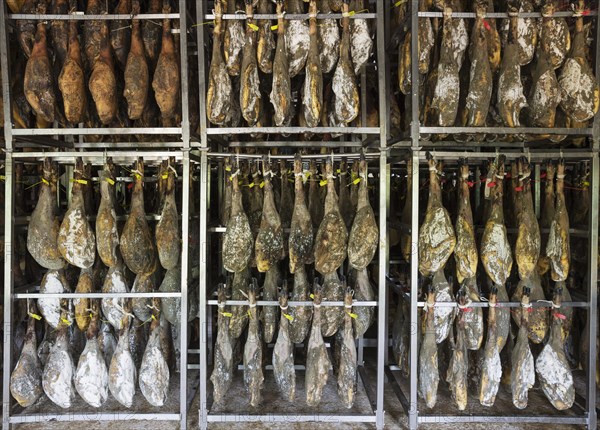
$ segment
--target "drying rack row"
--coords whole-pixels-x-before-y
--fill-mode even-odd
[[[505,409],[486,409],[474,404],[464,412],[440,413],[435,410],[425,412],[417,393],[418,375],[418,330],[410,331],[409,374],[405,378],[399,373],[401,369],[390,361],[390,357],[386,356],[385,374],[392,383],[392,387],[407,415],[409,428],[417,429],[419,424],[448,423],[523,423],[584,424],[591,430],[597,427],[595,370],[596,357],[597,305],[598,210],[600,189],[600,161],[598,157],[598,131],[595,123],[594,130],[594,146],[592,150],[548,150],[510,149],[506,151],[490,148],[466,148],[462,151],[436,150],[431,152],[436,160],[443,160],[446,166],[454,164],[463,159],[479,161],[504,156],[508,161],[524,157],[535,163],[535,178],[540,179],[540,162],[561,159],[571,162],[584,160],[589,162],[590,170],[589,178],[591,201],[588,227],[583,236],[588,238],[588,250],[587,295],[578,301],[564,302],[563,306],[586,309],[590,331],[588,364],[585,396],[578,396],[573,411],[565,413],[556,411],[550,408],[533,415],[529,412],[500,413],[499,410],[512,410],[512,403],[508,401]],[[392,163],[403,163],[412,160],[412,171],[407,173],[412,176],[411,202],[412,206],[410,231],[412,244],[418,243],[419,217],[420,168],[427,160],[427,153],[420,149],[418,127],[414,127],[412,150],[392,151]],[[409,304],[409,317],[412,328],[419,326],[418,309],[424,307],[424,302],[418,299],[419,284],[418,249],[413,246],[409,274],[404,290],[395,284],[396,280],[388,277],[390,289]],[[435,306],[455,307],[457,302],[438,302]],[[512,308],[521,306],[521,303],[503,302],[499,305]],[[540,195],[535,192],[536,211],[539,215]],[[475,307],[489,307],[488,303],[482,302],[469,305]],[[550,306],[548,302],[533,303],[533,307]],[[475,188],[475,193],[481,192],[480,185]]]
[[[168,136],[178,136],[180,141],[174,142],[178,145],[164,145],[180,148],[189,148],[190,135],[189,114],[189,87],[188,83],[189,73],[188,50],[188,21],[187,2],[183,0],[177,0],[179,13],[127,14],[105,14],[95,15],[78,12],[67,14],[8,14],[6,2],[0,8],[0,21],[3,26],[0,32],[0,62],[2,82],[7,83],[12,82],[11,74],[14,70],[10,63],[11,53],[9,29],[13,27],[15,20],[54,21],[87,21],[140,20],[171,19],[179,21],[180,29],[172,29],[172,33],[182,33],[179,43],[179,53],[181,92],[181,125],[177,127],[84,127],[83,122],[76,127],[58,128],[56,122],[53,128],[15,128],[12,122],[11,101],[11,90],[10,85],[6,84],[2,88],[4,124],[4,137],[7,150],[12,150],[15,146],[15,140],[21,138],[35,144],[35,140],[29,140],[38,137],[57,137],[61,136],[68,140],[73,137],[95,136],[110,136],[119,135],[123,136],[142,135],[150,137],[159,135]],[[92,147],[111,146],[110,144],[96,143],[91,143]],[[55,146],[46,139],[42,139],[41,145]],[[75,143],[66,141],[64,145],[73,147]]]
[[[74,175],[72,167],[79,156],[96,166],[102,166],[109,156],[116,165],[130,164],[142,157],[146,163],[156,165],[170,157],[174,157],[183,170],[181,193],[181,229],[182,251],[180,260],[182,275],[180,291],[169,293],[160,292],[138,293],[66,293],[62,294],[46,293],[40,294],[38,284],[15,288],[13,282],[13,274],[11,270],[4,270],[4,334],[6,345],[11,345],[14,325],[13,312],[16,301],[44,298],[59,298],[67,300],[86,298],[90,299],[115,298],[179,298],[181,302],[181,313],[187,316],[188,310],[189,266],[188,250],[190,215],[190,151],[175,151],[107,151],[85,152],[30,152],[26,153],[7,151],[4,160],[5,196],[4,206],[5,214],[5,250],[12,249],[15,229],[21,227],[14,224],[17,217],[14,213],[15,175],[14,162],[39,162],[46,157],[66,167],[67,176],[65,179],[69,184]],[[141,408],[136,403],[133,409],[126,409],[115,402],[110,401],[101,408],[95,409],[85,404],[76,403],[70,410],[59,410],[45,400],[24,410],[16,405],[9,390],[12,365],[12,348],[5,348],[3,360],[3,429],[8,430],[16,423],[55,421],[124,421],[138,420],[177,421],[183,430],[187,425],[187,415],[194,391],[194,378],[188,381],[188,350],[187,339],[188,328],[187,319],[183,318],[178,330],[181,334],[179,349],[180,372],[178,376],[172,375],[168,398],[179,398],[161,408]],[[6,252],[5,264],[10,267],[11,252]]]

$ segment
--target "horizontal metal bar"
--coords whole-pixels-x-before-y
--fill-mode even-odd
[[[171,148],[176,148],[180,149],[183,148],[183,142],[139,142],[134,142],[75,142],[72,147],[87,149],[87,148],[96,149],[101,148],[120,149],[146,148],[150,149]]]
[[[376,423],[376,415],[340,415],[330,414],[323,412],[316,412],[312,414],[305,415],[293,413],[294,414],[280,414],[252,415],[245,413],[240,413],[228,415],[226,414],[208,414],[206,418],[208,422],[233,422],[237,423],[244,422],[267,422],[274,423],[317,422],[332,423],[336,424],[344,422],[363,422]]]
[[[418,423],[507,423],[536,423],[559,424],[587,424],[587,417],[575,416],[522,416],[518,415],[494,416],[456,415],[418,415]]]
[[[23,159],[36,158],[41,158],[60,159],[81,157],[85,159],[94,159],[94,158],[103,160],[107,157],[118,158],[130,158],[134,161],[141,157],[162,157],[166,158],[170,157],[183,158],[183,151],[103,151],[101,152],[33,152],[13,153],[13,158]]]
[[[207,128],[206,133],[209,135],[254,134],[301,134],[305,133],[318,134],[327,134],[331,133],[348,134],[379,134],[381,128],[375,127],[291,127],[230,127],[232,128],[224,127],[222,128]],[[311,142],[307,142],[307,146],[309,146]]]
[[[334,153],[333,156],[334,160],[349,159],[353,159],[360,158],[361,153],[357,152],[358,153]],[[302,154],[301,157],[303,160],[310,159],[323,160],[332,158],[332,154]],[[236,154],[234,158],[245,159],[262,159],[263,155],[261,154]],[[207,155],[210,158],[229,158],[233,154],[225,152],[221,153],[215,152],[208,152]],[[270,155],[271,159],[278,159],[293,160],[296,155],[281,155]],[[380,152],[370,152],[364,154],[366,159],[376,159],[380,157]]]
[[[561,302],[561,307],[573,307],[584,308],[589,307],[589,302]],[[497,307],[500,308],[506,307],[515,308],[521,307],[521,302],[497,302]],[[535,301],[530,304],[535,308],[547,308],[552,307],[552,304],[544,302]],[[457,307],[457,302],[435,302],[434,307]],[[489,307],[489,302],[473,302],[467,307],[480,307],[482,308]],[[420,301],[417,303],[418,307],[424,307],[425,303],[426,302]]]
[[[531,150],[516,152],[502,151],[501,154],[507,158],[505,159],[516,159],[526,155],[532,160],[538,160],[555,159],[562,156],[563,159],[589,159],[593,157],[593,153],[589,151],[565,151],[558,153],[555,151],[537,151]],[[488,152],[477,152],[455,151],[442,151],[432,150],[431,152],[437,160],[438,159],[453,160],[466,157],[472,160],[477,159],[486,160],[500,153]],[[421,151],[419,154],[420,161],[426,161],[427,159],[425,151]]]
[[[108,128],[54,128],[32,129],[13,129],[12,132],[14,136],[36,136],[59,135],[134,135],[138,134],[151,135],[158,135],[181,134],[183,130],[179,127],[142,127],[120,128],[106,127]]]
[[[87,15],[83,12],[77,12],[72,14],[8,14],[8,18],[14,20],[94,20],[130,20],[135,19],[140,20],[163,19],[180,19],[180,13],[172,13],[136,14],[117,14]]]
[[[591,136],[593,132],[593,128],[540,128],[518,127],[513,128],[509,127],[420,127],[419,130],[420,134],[512,134],[532,134],[541,135],[545,134],[562,135],[582,135]]]
[[[241,142],[237,141],[235,142],[229,142],[228,146],[231,148],[269,148],[276,147],[299,148],[306,148],[309,144],[311,148],[328,148],[349,147],[362,148],[364,144],[360,142],[344,141],[296,141],[298,142],[277,141]]]
[[[376,307],[379,303],[376,301],[356,301],[351,305],[354,307]],[[314,302],[310,301],[288,301],[288,305],[293,307],[298,306],[312,306]],[[325,307],[344,306],[344,301],[324,301],[320,304]],[[256,303],[257,306],[279,306],[279,301],[271,301],[257,300]],[[227,300],[224,305],[249,305],[249,301],[245,300]],[[207,300],[208,305],[217,305],[219,304],[218,300]]]
[[[124,411],[120,412],[98,412],[82,413],[66,412],[63,414],[54,414],[50,413],[38,414],[32,414],[14,415],[9,417],[10,423],[37,423],[53,421],[67,422],[80,421],[117,421],[140,420],[167,421],[180,421],[181,414],[174,413],[136,413],[129,411]]]
[[[519,12],[514,15],[520,18],[539,18],[544,16],[539,12]],[[547,17],[548,18],[560,18],[573,17],[575,12],[569,11],[558,11]],[[477,14],[472,12],[452,12],[452,18],[477,18]],[[419,17],[427,17],[432,18],[434,17],[443,18],[443,12],[437,12],[421,11],[417,13]],[[495,19],[504,18],[509,18],[510,16],[508,13],[496,12],[485,13],[485,18]],[[590,11],[586,11],[585,16],[597,16],[597,12],[589,10]]]
[[[222,14],[222,20],[247,20],[247,13],[237,13],[235,14]],[[308,20],[311,16],[306,13],[304,14],[284,14],[284,20]],[[375,19],[378,15],[375,13],[355,13],[348,17],[351,19]],[[331,13],[329,14],[317,14],[316,19],[342,19],[342,13]],[[265,19],[278,20],[278,14],[254,14],[252,19]],[[205,19],[214,20],[216,16],[213,14],[205,14]]]
[[[71,299],[84,298],[96,298],[100,299],[105,298],[177,298],[181,297],[181,292],[172,292],[168,293],[164,292],[150,292],[148,293],[21,293],[12,295],[14,299],[28,299],[51,298]]]

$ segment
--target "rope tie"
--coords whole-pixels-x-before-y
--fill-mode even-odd
[[[467,299],[469,300],[463,305],[462,305],[459,303],[457,303],[457,307],[461,310],[464,310],[470,307],[472,304],[473,303],[471,299]]]
[[[557,174],[556,177],[558,179],[564,179],[566,176],[566,174]]]
[[[280,308],[282,311],[286,311],[289,307],[289,305],[284,306],[286,307],[280,306]]]

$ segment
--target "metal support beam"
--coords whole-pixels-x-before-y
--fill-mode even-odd
[[[200,265],[199,292],[199,307],[200,329],[200,366],[199,370],[200,378],[199,401],[199,425],[201,429],[207,429],[207,424],[208,407],[207,402],[207,341],[206,337],[207,305],[207,268],[208,264],[207,259],[207,221],[208,217],[207,204],[209,190],[208,187],[208,179],[209,169],[207,153],[204,150],[201,154],[200,185],[199,193],[200,197]]]
[[[13,251],[13,222],[12,218],[14,199],[13,187],[14,179],[13,171],[14,165],[11,152],[7,151],[5,155],[5,197],[4,208],[5,212],[4,217],[4,263],[5,267],[4,274],[4,320],[3,379],[3,403],[2,410],[3,430],[10,430],[10,424],[9,419],[10,415],[10,407],[12,399],[9,388],[12,348],[12,301],[13,279],[12,267]],[[0,8],[4,9],[5,3]],[[1,30],[3,34],[4,29]]]

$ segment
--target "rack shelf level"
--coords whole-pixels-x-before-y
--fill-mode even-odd
[[[594,133],[592,128],[547,128],[525,127],[445,127],[430,126],[426,127],[420,127],[418,131],[422,134],[495,134],[530,134],[541,135],[545,134],[560,135],[565,135],[590,136]]]
[[[96,299],[109,298],[181,298],[183,293],[177,292],[172,293],[158,292],[152,292],[150,293],[24,293],[14,294],[12,298],[19,299],[29,299],[52,298],[61,298],[68,299],[87,298]]]
[[[357,301],[352,304],[353,307],[374,307],[378,306],[378,301]],[[288,305],[293,307],[298,306],[312,306],[314,302],[310,301],[288,301]],[[346,304],[342,301],[323,301],[320,305],[326,307],[343,306]],[[279,301],[268,301],[258,300],[256,303],[257,306],[279,306]],[[228,300],[223,304],[228,305],[249,305],[249,301],[245,300]],[[210,305],[217,305],[219,304],[218,300],[209,300],[206,302]]]
[[[222,14],[221,18],[224,20],[247,20],[247,14],[243,13],[237,13],[235,14]],[[311,16],[307,13],[303,14],[284,14],[284,20],[308,20]],[[375,19],[378,15],[375,13],[354,13],[349,16],[350,19]],[[317,14],[316,19],[342,19],[342,13],[332,13],[330,14]],[[278,20],[278,14],[254,14],[253,19],[265,19]],[[205,14],[205,19],[211,20],[215,20],[215,14]]]
[[[308,415],[286,414],[252,415],[243,414],[243,422],[281,422],[285,423],[302,422],[315,422],[338,423],[344,422],[369,423],[376,423],[376,415],[334,415],[325,413],[321,414],[316,413]],[[239,415],[211,414],[209,413],[206,418],[208,422],[234,422],[238,423],[241,421]]]
[[[318,127],[314,128],[306,127],[226,127],[222,128],[208,128],[205,132],[209,135],[255,134],[256,133],[263,134],[301,134],[305,133],[318,134],[338,134],[370,134],[379,135],[381,130],[377,127]]]
[[[79,20],[83,21],[88,20],[130,20],[134,19],[139,20],[166,19],[180,19],[180,13],[175,13],[139,14],[135,15],[131,14],[115,14],[87,15],[81,12],[77,13],[69,14],[8,14],[7,18],[13,20]]]
[[[120,128],[107,127],[105,128],[55,128],[33,129],[12,129],[13,136],[40,136],[59,135],[63,136],[78,135],[134,135],[138,134],[149,135],[158,135],[181,134],[183,129],[179,127],[142,127]]]
[[[539,12],[519,12],[514,15],[520,18],[544,18],[543,14]],[[473,19],[477,18],[477,14],[473,12],[452,12],[451,17],[454,18],[464,18]],[[443,18],[443,12],[425,11],[421,11],[417,13],[419,17],[438,18]],[[547,17],[548,18],[567,18],[576,16],[574,12],[570,11],[558,11]],[[507,13],[501,12],[490,12],[485,14],[485,18],[496,19],[508,18],[511,16]],[[597,16],[597,11],[588,10],[583,15],[584,17]]]
[[[11,415],[9,419],[11,423],[39,423],[51,421],[67,422],[76,421],[117,421],[140,420],[169,421],[180,421],[180,414],[166,413],[147,413],[149,414],[134,413],[127,411],[121,411],[123,412],[105,413],[100,412],[80,413],[54,414],[33,414]]]

